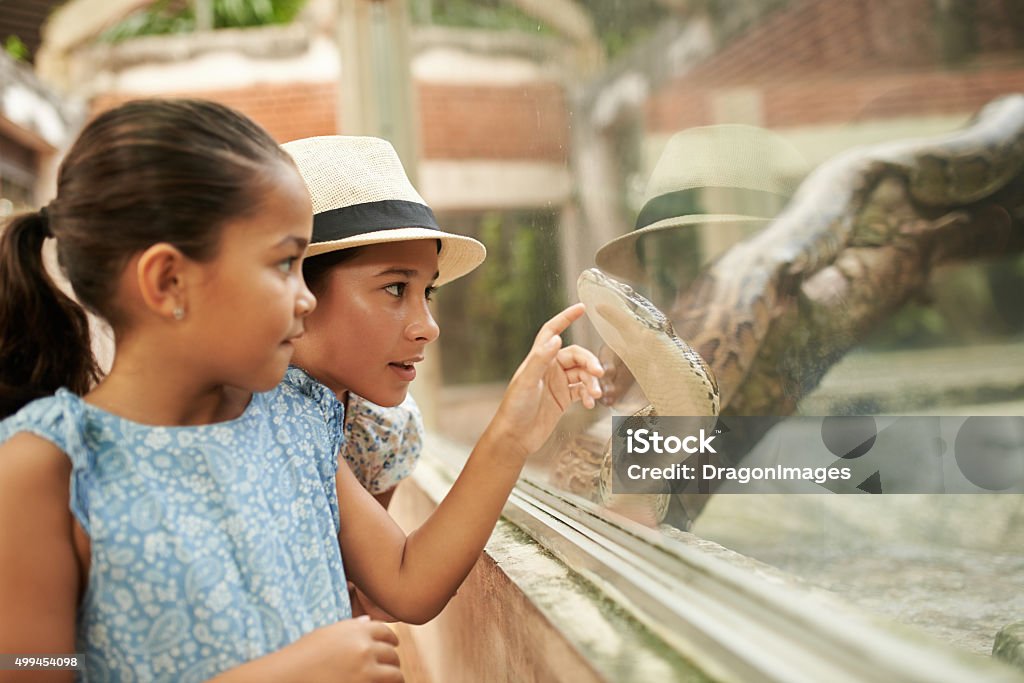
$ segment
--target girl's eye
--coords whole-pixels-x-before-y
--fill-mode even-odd
[[[384,287],[385,291],[386,291],[393,296],[398,297],[402,297],[405,291],[406,283],[394,283],[388,285]]]
[[[278,262],[277,267],[282,273],[287,274],[291,273],[296,263],[300,257],[292,256]]]
[[[428,301],[432,301],[436,292],[437,288],[432,286],[428,286],[425,291],[425,299]]]

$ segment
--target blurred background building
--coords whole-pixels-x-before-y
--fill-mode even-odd
[[[601,243],[630,229],[651,167],[671,134],[691,126],[739,121],[772,129],[792,141],[812,166],[852,145],[953,129],[998,94],[1024,90],[1024,18],[1013,0],[888,3],[874,0],[770,0],[721,3],[674,0],[514,0],[387,0],[156,0],[2,0],[0,39],[5,41],[0,181],[7,212],[45,200],[52,189],[52,163],[87,116],[134,97],[197,96],[222,101],[250,115],[280,140],[341,132],[378,134],[394,140],[424,196],[447,225],[481,237],[492,252],[488,267],[446,291],[439,304],[445,331],[443,346],[461,347],[460,362],[444,365],[444,378],[451,383],[502,381],[530,342],[530,330],[573,295],[565,290]],[[688,237],[700,263],[742,236],[708,231]],[[487,301],[466,294],[477,285],[504,292]],[[407,87],[388,72],[406,56]],[[357,75],[376,68],[382,94],[364,91],[374,79]]]

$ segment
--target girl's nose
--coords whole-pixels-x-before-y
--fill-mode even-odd
[[[407,333],[410,338],[417,341],[422,341],[426,343],[430,343],[438,338],[440,331],[439,327],[433,317],[426,301],[424,301],[418,315],[412,320],[407,328]]]
[[[295,309],[296,317],[305,317],[315,309],[317,304],[317,299],[308,288],[303,280],[300,279],[301,284],[296,299],[296,305]]]

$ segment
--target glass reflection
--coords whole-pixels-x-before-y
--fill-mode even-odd
[[[666,314],[677,334],[700,352],[718,377],[723,415],[837,415],[1020,416],[1024,410],[1024,311],[1018,295],[1024,275],[1020,210],[1024,202],[1024,132],[1019,103],[993,101],[1022,89],[1024,29],[1020,10],[1010,2],[862,4],[798,1],[766,3],[703,3],[698,10],[673,3],[585,3],[598,42],[618,22],[618,42],[565,77],[569,128],[565,165],[572,178],[571,197],[548,212],[548,223],[523,228],[561,250],[559,260],[541,275],[549,297],[538,309],[575,298],[578,273],[594,264],[614,272],[606,245],[619,244],[617,276]],[[964,650],[989,655],[995,631],[1020,618],[1023,556],[1019,521],[1024,510],[1020,495],[736,495],[713,490],[672,496],[663,522],[787,570],[870,609],[922,627]],[[658,376],[659,364],[632,372],[594,329],[582,327],[574,339],[597,349],[608,366],[606,406],[592,413],[572,411],[546,449],[533,460],[527,476],[574,497],[598,501],[613,415],[630,415],[655,401],[636,376]],[[679,154],[673,166],[678,175],[704,179],[670,188],[672,216],[745,216],[768,220],[695,220],[635,237],[663,156],[678,134],[737,124],[753,127],[781,140],[795,153],[759,159],[751,143],[737,145],[752,160],[735,162],[729,182],[706,179],[729,151]],[[659,522],[652,500],[637,497],[631,506],[620,500],[614,511],[648,526]],[[975,440],[998,451],[1018,436],[1012,430]],[[445,373],[460,361],[466,345],[445,345]],[[994,485],[1016,475],[1021,464],[1011,457]],[[771,192],[762,184],[774,173],[790,191]],[[537,106],[538,119],[561,120],[555,110]],[[939,452],[930,433],[922,437],[931,455]],[[750,448],[756,448],[762,433],[749,434]],[[641,4],[632,24],[626,9]],[[511,288],[517,266],[508,266]]]

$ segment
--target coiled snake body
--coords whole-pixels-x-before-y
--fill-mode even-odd
[[[577,282],[578,297],[587,307],[587,315],[608,347],[618,355],[631,372],[650,403],[649,407],[639,410],[636,415],[716,416],[719,411],[719,389],[714,375],[701,356],[675,334],[672,324],[660,310],[630,287],[611,278],[596,268],[584,270]],[[660,523],[667,512],[670,497],[666,494],[646,494],[623,496],[611,492],[612,465],[610,445],[604,452],[599,480],[599,501],[612,508],[645,508],[654,523]]]

